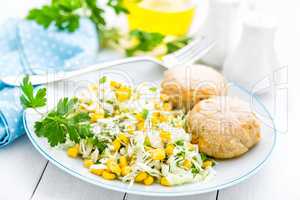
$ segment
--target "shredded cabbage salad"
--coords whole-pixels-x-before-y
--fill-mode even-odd
[[[132,184],[135,182],[150,185],[156,182],[166,186],[170,186],[203,181],[215,174],[213,169],[214,161],[198,151],[198,146],[191,143],[191,134],[186,132],[185,127],[186,114],[181,110],[173,110],[167,96],[160,95],[158,88],[145,86],[142,91],[119,82],[110,80],[106,77],[101,77],[99,82],[89,86],[89,93],[84,93],[78,97],[79,103],[74,112],[88,112],[90,121],[92,137],[81,139],[78,144],[68,141],[67,153],[70,157],[77,158],[81,158],[85,167],[92,173],[108,180],[118,179],[118,180]]]

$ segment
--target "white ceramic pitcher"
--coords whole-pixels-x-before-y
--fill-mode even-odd
[[[236,48],[226,59],[224,63],[223,73],[227,79],[234,81],[242,85],[248,89],[255,92],[260,93],[264,92],[271,84],[273,79],[273,75],[275,71],[279,66],[279,61],[278,61],[274,46],[274,41],[276,26],[273,19],[267,17],[257,13],[252,13],[249,17],[244,20],[242,34],[239,42]]]
[[[228,52],[232,49],[232,45],[234,44],[233,40],[236,39],[236,36],[239,23],[239,19],[238,13],[240,5],[240,0],[209,0],[209,9],[207,18],[199,32],[200,35],[207,36],[214,39],[216,42],[215,46],[202,58],[201,57],[201,62],[215,67],[221,69]]]

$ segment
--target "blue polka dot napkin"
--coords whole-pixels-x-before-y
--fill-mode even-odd
[[[97,55],[98,47],[96,31],[93,25],[87,20],[80,21],[80,29],[73,33],[68,33],[59,31],[52,27],[46,30],[34,22],[24,20],[10,19],[0,27],[0,77],[11,75],[26,74],[34,74],[57,71],[67,70],[71,70],[97,62]],[[20,92],[18,88],[8,87],[0,83],[0,148],[6,146],[25,133],[22,120],[22,108],[19,101]]]

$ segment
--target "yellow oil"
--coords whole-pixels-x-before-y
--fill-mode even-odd
[[[131,0],[125,0],[124,3],[129,11],[128,18],[129,30],[138,29],[148,32],[158,32],[165,35],[172,35],[181,36],[187,34],[191,25],[195,12],[195,6],[191,6],[185,9],[174,11],[152,9],[148,8],[142,7],[137,3]]]

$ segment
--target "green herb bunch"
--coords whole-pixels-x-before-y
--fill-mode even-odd
[[[80,18],[86,17],[91,20],[95,27],[101,43],[103,43],[102,36],[106,30],[106,22],[104,16],[104,9],[99,6],[97,0],[52,0],[49,5],[45,5],[40,8],[35,8],[30,11],[26,19],[32,20],[43,26],[44,28],[48,28],[51,24],[55,24],[56,27],[60,30],[72,32],[76,31],[80,25]],[[116,14],[124,13],[128,13],[128,11],[123,5],[123,0],[107,0],[106,5],[114,10]]]

